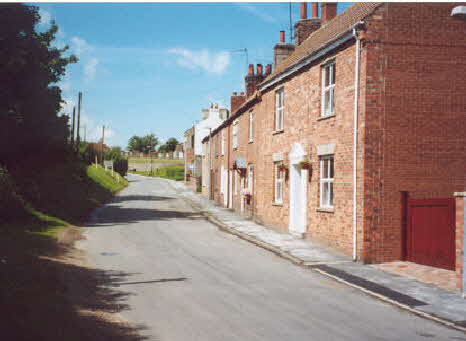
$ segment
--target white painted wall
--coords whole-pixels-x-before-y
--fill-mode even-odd
[[[201,121],[194,126],[195,131],[194,146],[194,155],[204,155],[202,148],[202,141],[205,137],[209,135],[209,129],[213,130],[219,126],[225,119],[220,116],[224,116],[219,112],[226,109],[222,108],[210,108],[208,114],[205,119]]]

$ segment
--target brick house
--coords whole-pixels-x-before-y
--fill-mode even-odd
[[[246,94],[240,97],[234,93],[231,99],[231,116],[203,140],[205,152],[204,165],[210,171],[213,182],[205,184],[210,188],[204,192],[219,203],[251,217],[259,222],[309,238],[313,238],[367,263],[406,259],[429,265],[455,269],[455,231],[447,223],[449,231],[433,231],[438,227],[427,225],[432,232],[419,231],[416,226],[422,219],[435,221],[437,215],[430,216],[431,212],[449,212],[454,192],[464,192],[466,185],[466,41],[466,22],[452,18],[451,13],[456,3],[356,3],[337,16],[336,3],[321,3],[321,17],[318,18],[317,3],[313,3],[312,18],[308,20],[306,5],[301,3],[301,19],[295,25],[295,44],[286,43],[282,32],[279,43],[274,47],[274,69],[250,66],[245,80]],[[219,143],[226,146],[223,153],[214,148]],[[435,241],[435,245],[425,246],[425,238]],[[436,264],[437,258],[442,258],[444,262]],[[431,211],[424,211],[426,206],[433,207]]]

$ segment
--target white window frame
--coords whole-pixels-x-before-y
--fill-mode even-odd
[[[225,132],[222,128],[221,135],[221,155],[223,156],[225,152]]]
[[[333,209],[334,205],[334,155],[320,156],[320,208],[326,208]],[[324,197],[324,189],[327,188],[326,193],[329,195],[326,197]],[[325,170],[325,166],[327,163],[326,172]]]
[[[285,172],[279,168],[281,164],[281,162],[277,162],[275,163],[274,164],[274,203],[277,204],[283,204],[283,192],[284,184]]]
[[[331,116],[335,114],[335,82],[336,74],[335,61],[331,61],[322,67],[322,85],[321,108],[321,117]],[[328,95],[328,103],[325,101]]]
[[[247,187],[251,193],[251,195],[253,190],[254,174],[254,168],[253,164],[249,164],[248,167],[247,171],[248,173],[247,183]]]
[[[252,110],[249,114],[249,142],[253,142],[254,136],[254,113]]]
[[[238,122],[236,121],[233,122],[232,133],[232,147],[233,149],[237,149],[238,147]]]
[[[278,89],[275,93],[275,131],[283,131],[284,129],[284,88],[280,88],[282,89]]]

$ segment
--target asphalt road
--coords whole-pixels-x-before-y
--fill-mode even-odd
[[[124,297],[129,308],[121,313],[124,318],[147,329],[141,332],[151,340],[170,341],[198,341],[309,340],[466,340],[465,334],[411,314],[313,272],[294,265],[265,250],[217,229],[214,225],[206,221],[178,196],[167,180],[134,176],[129,176],[130,186],[120,193],[115,202],[97,210],[93,221],[85,232],[86,240],[79,242],[78,247],[86,251],[93,266],[117,274],[124,274],[119,285],[113,288],[130,295]]]

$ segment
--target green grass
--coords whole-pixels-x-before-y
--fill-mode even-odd
[[[27,168],[16,172],[13,176],[19,188],[20,195],[36,210],[49,217],[55,217],[61,220],[77,225],[88,219],[90,213],[94,208],[107,202],[113,197],[116,192],[127,185],[127,181],[115,173],[113,179],[109,171],[105,171],[102,167],[89,166],[76,162],[65,162],[51,165],[38,172]],[[118,176],[121,182],[116,182]]]
[[[128,183],[125,179],[118,174],[119,173],[114,172],[112,177],[111,171],[105,171],[99,164],[97,167],[93,165],[87,167],[86,172],[90,179],[104,188],[108,190],[113,194],[125,187]]]
[[[163,168],[159,168],[152,171],[152,173],[151,173],[147,171],[133,171],[129,173],[137,174],[145,176],[153,177],[157,177],[169,179],[177,181],[180,181],[184,179],[184,168],[180,167],[167,167]]]
[[[184,164],[184,160],[163,159],[162,159],[152,159],[152,161],[155,165],[157,163],[167,163],[180,164]],[[130,163],[150,163],[151,161],[149,158],[129,158],[128,161]]]

